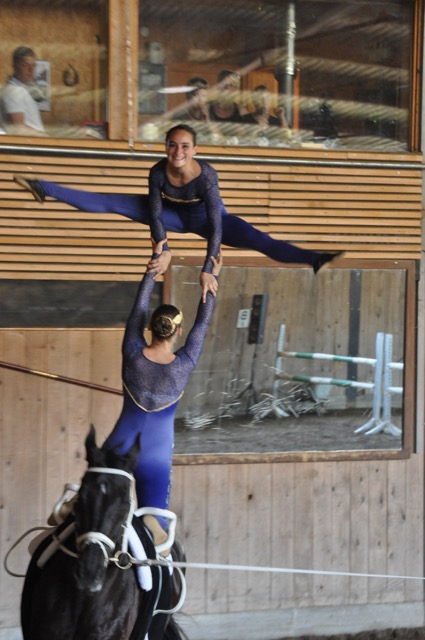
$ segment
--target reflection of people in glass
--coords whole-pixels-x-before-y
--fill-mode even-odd
[[[93,193],[66,188],[51,182],[27,179],[23,176],[15,176],[15,180],[41,202],[48,196],[69,204],[83,211],[120,214],[150,226],[151,234],[155,242],[165,239],[167,231],[197,234],[207,240],[207,252],[200,279],[204,294],[208,291],[215,292],[217,287],[216,279],[211,275],[213,266],[210,256],[218,256],[220,244],[257,251],[279,262],[311,265],[316,273],[324,264],[334,259],[338,253],[321,253],[297,247],[281,240],[274,239],[239,217],[228,213],[221,199],[217,173],[209,163],[195,158],[198,149],[196,142],[196,133],[188,124],[178,124],[166,133],[166,157],[152,167],[149,177],[149,195],[105,194]],[[161,274],[165,272],[171,260],[170,248],[165,244],[160,257],[151,263],[151,268]]]
[[[325,100],[320,101],[317,99],[311,101],[308,110],[303,119],[306,121],[306,127],[313,129],[313,136],[319,138],[327,138],[331,139],[339,137],[335,125],[335,120],[331,108]]]
[[[192,89],[186,93],[186,97],[187,103],[186,107],[175,112],[172,119],[179,122],[189,122],[196,126],[196,131],[199,139],[204,142],[219,142],[222,138],[221,134],[216,124],[211,121],[208,102],[208,82],[204,78],[196,76],[188,80],[187,86],[192,87]]]
[[[268,129],[269,126],[275,126],[288,129],[288,124],[286,120],[283,108],[279,107],[274,110],[275,116],[270,113],[274,97],[270,90],[266,85],[262,84],[255,87],[251,100],[255,111],[242,116],[242,121],[246,123],[256,124],[263,129]]]
[[[198,77],[194,77],[188,80],[187,86],[193,88],[186,93],[186,97],[187,103],[186,107],[175,112],[172,119],[179,121],[188,121],[210,123],[210,118],[207,100],[208,83],[204,78]]]
[[[141,449],[134,473],[139,507],[153,507],[168,509],[171,480],[172,454],[174,437],[174,418],[177,407],[188,381],[199,359],[215,303],[215,296],[208,292],[205,302],[200,301],[195,321],[183,346],[174,353],[173,348],[176,338],[182,335],[183,313],[173,305],[161,305],[153,312],[149,326],[153,338],[148,346],[143,333],[148,324],[148,308],[155,281],[155,273],[148,268],[140,284],[134,305],[127,322],[122,348],[122,371],[124,400],[121,414],[113,430],[103,446],[124,453],[131,448],[137,435],[140,436]],[[221,267],[221,258],[217,261],[212,258],[212,277],[218,277]],[[162,253],[162,242],[154,246],[154,256]],[[166,528],[166,521],[160,519],[162,527]]]
[[[24,46],[19,46],[13,53],[12,59],[13,65],[13,75],[9,77],[7,82],[3,89],[1,96],[1,108],[4,120],[7,125],[12,125],[8,128],[8,132],[23,135],[39,135],[44,132],[44,126],[41,118],[39,109],[36,102],[31,94],[31,90],[33,83],[36,64],[36,57],[34,52],[31,48]]]
[[[237,101],[239,95],[240,83],[240,75],[234,71],[226,70],[222,70],[219,74],[217,87],[218,93],[217,97],[214,101],[210,103],[209,110],[211,120],[219,122],[241,122],[241,113],[239,105]]]

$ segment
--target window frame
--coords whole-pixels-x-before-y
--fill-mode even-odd
[[[138,44],[139,40],[139,0],[129,0],[123,13],[121,0],[109,0],[108,11],[109,25],[107,111],[109,116],[108,125],[108,139],[104,141],[65,138],[27,137],[21,141],[19,136],[3,135],[0,139],[0,145],[19,148],[22,144],[46,148],[53,146],[63,148],[65,154],[67,148],[110,149],[113,142],[116,149],[150,149],[157,152],[161,147],[160,143],[154,143],[144,140],[137,140],[138,108],[136,97],[138,92],[139,58]],[[402,153],[417,153],[421,148],[422,78],[423,74],[422,69],[424,29],[424,0],[413,0],[412,44],[411,59],[411,87],[408,150]],[[254,158],[263,155],[263,150],[256,147],[243,147],[244,153]],[[230,145],[226,147],[212,147],[229,156],[237,147]],[[397,152],[379,151],[386,155],[397,155]],[[323,149],[323,154],[332,154],[333,149]],[[364,153],[373,153],[373,149],[365,150]],[[131,74],[131,81],[128,85],[128,74]],[[363,150],[352,150],[363,154]]]
[[[397,261],[366,259],[344,259],[337,269],[406,269],[406,283],[404,329],[404,363],[403,426],[402,445],[401,449],[330,451],[302,451],[259,453],[196,453],[192,454],[182,453],[173,455],[173,464],[180,465],[207,464],[262,463],[316,461],[369,460],[384,460],[407,459],[415,452],[416,444],[415,416],[416,388],[416,367],[415,363],[416,343],[416,291],[417,263],[414,259]],[[277,266],[274,262],[264,257],[236,258],[225,258],[225,266],[249,267],[262,266]],[[164,275],[163,302],[170,303],[172,299],[173,277],[172,265]],[[202,261],[198,258],[188,257],[180,257],[177,266],[188,265],[202,267]],[[280,268],[285,268],[284,264],[279,264]]]

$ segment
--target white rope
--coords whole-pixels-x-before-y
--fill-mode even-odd
[[[406,580],[425,580],[425,576],[408,576],[389,574],[377,574],[354,572],[350,572],[323,570],[299,569],[272,567],[268,567],[244,565],[232,565],[208,563],[190,562],[180,562],[161,560],[149,560],[143,561],[149,565],[154,565],[158,564],[165,565],[169,565],[179,568],[187,568],[234,571],[261,572],[295,574],[322,575],[354,577]]]
[[[19,574],[9,569],[8,564],[9,557],[12,552],[18,545],[22,540],[30,534],[39,531],[47,531],[51,529],[51,527],[40,526],[36,526],[31,528],[19,537],[11,547],[6,554],[4,559],[3,564],[5,571],[11,576],[21,578],[25,578],[26,574]]]
[[[425,580],[425,576],[410,576],[390,574],[377,574],[357,572],[349,572],[324,570],[299,569],[276,567],[266,567],[251,565],[233,565],[195,562],[181,562],[164,559],[150,560],[139,560],[130,556],[131,562],[134,564],[153,566],[157,565],[180,568],[234,571],[259,572],[293,574],[316,575],[322,575],[350,577],[373,578],[400,580]],[[7,562],[11,553],[22,540],[29,534],[35,531],[46,530],[46,527],[34,527],[21,536],[9,550],[4,559],[4,567],[8,574],[15,577],[25,577],[25,574],[17,574],[8,569]]]

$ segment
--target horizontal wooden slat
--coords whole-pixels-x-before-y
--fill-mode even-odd
[[[422,178],[420,170],[412,169],[412,163],[420,161],[420,156],[337,152],[310,150],[271,150],[258,151],[258,162],[250,164],[236,160],[212,162],[218,173],[222,197],[230,214],[240,216],[272,236],[310,249],[325,250],[345,249],[350,257],[404,259],[419,259],[421,254]],[[78,211],[70,206],[50,199],[42,206],[12,180],[15,173],[52,180],[63,185],[94,192],[136,194],[147,194],[149,169],[159,158],[113,157],[62,157],[0,153],[0,277],[8,278],[131,279],[138,279],[151,249],[149,228],[115,214],[92,214]],[[196,255],[203,259],[207,242],[192,234],[168,234],[174,261],[180,256]],[[262,156],[303,160],[305,164],[272,164],[260,161]],[[255,252],[225,247],[225,256],[256,256]],[[359,166],[359,162],[385,162],[385,166],[374,168]],[[246,149],[232,150],[233,158],[250,152]],[[151,151],[163,153],[163,147],[154,145]],[[342,161],[349,164],[341,166],[331,163]],[[328,165],[314,164],[326,160]]]

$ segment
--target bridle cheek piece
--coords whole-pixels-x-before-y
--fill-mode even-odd
[[[134,477],[129,473],[120,469],[97,467],[89,467],[86,472],[120,475],[128,478],[130,482],[129,487],[129,511],[125,522],[123,526],[124,531],[122,536],[121,547],[114,556],[114,562],[119,568],[126,569],[131,566],[131,562],[125,565],[121,565],[120,560],[120,556],[125,555],[129,560],[128,549],[128,528],[131,523],[134,511],[134,502],[133,493]],[[96,531],[90,531],[79,535],[76,539],[76,544],[77,548],[80,553],[88,544],[97,544],[103,551],[105,567],[111,559],[109,554],[114,551],[116,547],[116,543],[110,538],[104,534]]]

